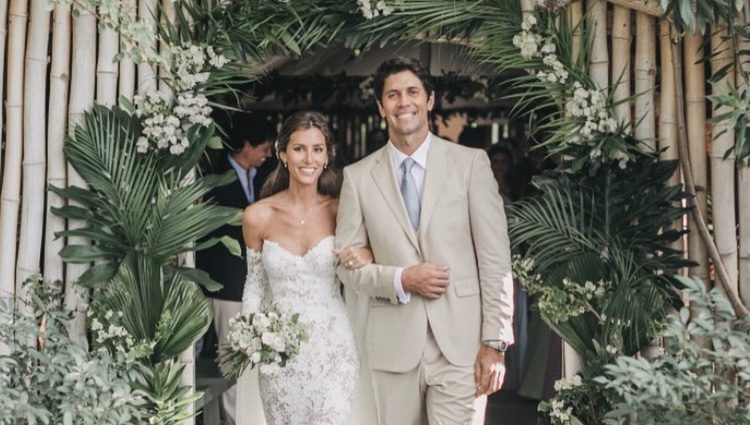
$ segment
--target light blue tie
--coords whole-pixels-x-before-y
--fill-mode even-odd
[[[419,226],[420,204],[419,194],[417,188],[415,180],[411,173],[411,170],[416,163],[412,158],[408,157],[403,160],[400,167],[403,173],[400,189],[405,203],[406,210],[414,230],[417,230]]]

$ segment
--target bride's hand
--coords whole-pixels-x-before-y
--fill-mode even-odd
[[[349,270],[357,269],[373,262],[374,258],[372,252],[368,246],[349,246],[334,251],[342,265]]]

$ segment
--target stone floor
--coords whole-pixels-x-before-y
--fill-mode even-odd
[[[488,402],[485,425],[535,425],[537,422],[537,401],[521,397],[512,391],[501,391],[490,396]]]
[[[485,425],[535,425],[537,422],[537,401],[521,397],[512,391],[507,391],[503,390],[490,396],[488,401]],[[213,361],[203,358],[199,358],[197,362],[197,375],[200,377],[213,377],[220,378],[218,369]],[[203,416],[200,413],[196,419],[196,425],[204,424]]]

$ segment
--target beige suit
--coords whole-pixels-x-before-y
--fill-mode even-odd
[[[396,180],[392,162],[387,146],[345,169],[337,221],[336,244],[338,248],[354,244],[368,244],[373,251],[375,262],[358,270],[336,269],[345,286],[345,294],[362,354],[373,371],[404,373],[414,370],[423,360],[431,331],[438,349],[451,365],[473,367],[482,340],[512,341],[513,290],[507,229],[502,201],[485,152],[460,146],[431,135],[422,195],[419,230],[415,232],[410,224]],[[429,300],[413,295],[409,304],[399,304],[393,284],[394,276],[398,268],[422,263],[447,264],[450,268],[450,284],[446,293],[437,300]],[[379,395],[376,382],[376,398],[381,411],[385,395]]]

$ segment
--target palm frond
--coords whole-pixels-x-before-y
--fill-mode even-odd
[[[166,294],[158,326],[155,350],[163,360],[177,356],[189,347],[205,333],[213,318],[208,302],[202,292],[196,284],[183,278],[181,274],[176,273],[172,276],[166,276],[165,290]]]

